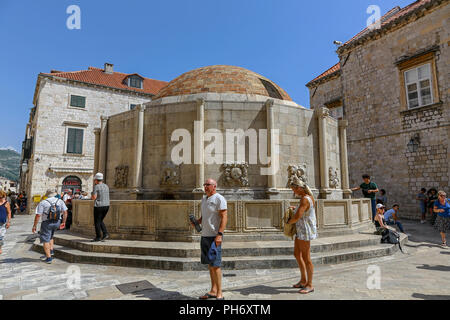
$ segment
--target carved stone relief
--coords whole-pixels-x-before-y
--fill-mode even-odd
[[[161,170],[162,174],[161,183],[159,184],[166,186],[176,186],[180,185],[181,181],[181,165],[176,165],[172,162],[164,162],[163,161]]]
[[[122,165],[115,168],[115,182],[114,184],[115,188],[126,188],[128,185],[128,179],[129,167],[124,165]]]
[[[302,164],[300,165],[289,165],[288,170],[287,168],[288,174],[288,180],[286,186],[288,188],[289,188],[292,181],[295,177],[296,177],[307,184],[306,169],[306,164]]]
[[[231,187],[235,186],[246,187],[249,185],[248,180],[248,163],[228,163],[222,165],[224,173],[224,181],[226,186]]]
[[[330,188],[335,188],[336,190],[339,186],[339,176],[338,172],[339,170],[338,168],[334,169],[335,168],[331,167],[329,169],[329,184]]]

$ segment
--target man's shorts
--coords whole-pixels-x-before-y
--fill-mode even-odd
[[[40,242],[43,243],[48,243],[53,239],[54,233],[55,231],[59,229],[61,222],[60,220],[56,222],[52,222],[47,220],[41,223],[40,236]]]
[[[215,240],[215,237],[201,237],[201,263],[204,264],[208,264],[213,267],[221,267],[222,257],[222,253],[221,246],[217,246],[217,253],[216,258],[213,262],[208,259],[208,253],[214,240]]]

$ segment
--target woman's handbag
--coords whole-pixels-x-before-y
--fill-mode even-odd
[[[296,235],[297,234],[296,225],[294,224],[289,224],[287,223],[294,215],[295,214],[294,209],[293,210],[290,206],[285,212],[283,220],[284,222],[284,235],[288,237],[292,240]]]

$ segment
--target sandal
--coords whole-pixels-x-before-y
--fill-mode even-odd
[[[217,298],[217,297],[208,293],[207,293],[202,296],[198,298],[201,300],[205,300],[210,299]]]
[[[305,285],[301,285],[301,282],[297,282],[299,283],[293,285],[292,287],[294,288],[303,289],[305,288]]]
[[[300,294],[307,294],[312,293],[314,292],[314,288],[308,289],[309,288],[305,288],[299,291]]]
[[[219,298],[216,298],[216,300],[225,300],[225,298],[223,297]]]

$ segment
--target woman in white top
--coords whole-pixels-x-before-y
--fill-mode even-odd
[[[313,266],[310,254],[310,241],[316,239],[318,234],[317,235],[316,219],[314,205],[314,198],[308,186],[298,178],[294,177],[290,183],[290,186],[296,196],[301,197],[300,205],[295,208],[295,215],[286,223],[291,224],[296,224],[297,234],[295,238],[294,251],[294,255],[298,263],[301,274],[301,278],[299,282],[292,287],[300,289],[299,293],[306,294],[314,292],[314,288],[312,284],[313,274]]]

